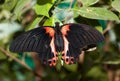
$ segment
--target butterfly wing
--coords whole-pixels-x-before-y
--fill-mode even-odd
[[[63,57],[62,57],[66,64],[70,64],[76,62],[77,58],[78,59],[79,55],[83,49],[83,51],[90,49],[88,48],[92,48],[96,46],[96,44],[97,44],[104,41],[104,37],[103,36],[100,32],[93,28],[87,25],[81,24],[65,24],[67,25],[63,25],[61,28],[61,32],[63,35],[64,42],[64,46]]]
[[[54,28],[50,27],[39,27],[37,28],[36,28],[26,32],[23,34],[19,36],[14,40],[13,41],[10,47],[10,51],[15,52],[37,52],[39,54],[40,58],[41,61],[43,61],[41,62],[45,64],[50,63],[48,64],[53,65],[57,64],[54,62],[56,62],[56,58],[53,56],[55,56],[54,52],[55,54],[55,50],[51,50],[54,48],[50,46],[52,45],[50,45],[54,36],[55,33]]]

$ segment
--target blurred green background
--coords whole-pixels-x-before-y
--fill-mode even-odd
[[[120,27],[120,0],[0,0],[0,81],[120,81]],[[98,45],[98,46],[97,50],[90,52],[86,52],[80,55],[80,59],[78,63],[77,64],[60,66],[53,67],[49,67],[41,64],[39,60],[40,58],[37,57],[36,53],[32,52],[28,53],[28,52],[17,54],[18,53],[13,53],[9,51],[9,47],[13,39],[18,36],[22,33],[26,31],[30,30],[36,27],[45,25],[49,26],[53,26],[56,21],[62,23],[60,24],[71,23],[81,23],[89,25],[95,28],[103,34],[104,34],[105,38],[105,42]]]

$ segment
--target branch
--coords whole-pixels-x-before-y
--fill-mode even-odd
[[[107,26],[105,30],[103,31],[103,35],[104,34],[110,30],[114,27],[114,25],[112,21],[109,21],[107,24]]]
[[[20,60],[11,54],[7,51],[1,47],[0,46],[0,51],[3,53],[5,53],[3,54],[11,58],[15,61],[23,66],[30,71],[32,71],[32,69],[26,64],[25,63],[25,62]]]
[[[42,78],[42,75],[38,74],[37,72],[33,71],[32,70],[26,63],[25,65],[25,62],[20,60],[14,56],[4,49],[5,48],[0,47],[0,51],[3,53],[5,54],[3,55],[7,55],[6,56],[11,58],[15,61],[23,66],[27,69],[32,72],[37,76],[41,78]]]

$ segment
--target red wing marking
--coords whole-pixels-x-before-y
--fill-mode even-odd
[[[49,65],[51,66],[55,66],[56,64],[57,59],[58,61],[57,53],[55,48],[54,39],[55,41],[54,37],[55,31],[54,29],[49,27],[48,27],[43,28],[47,31],[45,32],[48,33],[51,38],[52,36],[51,42],[50,40],[50,45],[51,51],[54,55],[54,57],[48,60]]]
[[[62,57],[62,59],[65,59],[66,57],[69,45],[69,43],[65,36],[63,36],[64,44],[64,50],[62,54],[64,54]]]
[[[64,49],[62,53],[62,55],[63,53],[62,58],[66,64],[73,64],[74,62],[73,63],[74,57],[68,56],[67,55],[67,54],[69,50],[69,43],[65,36],[63,34],[64,45]]]
[[[57,53],[55,47],[54,41],[54,37],[52,37],[52,39],[50,43],[51,50],[54,55],[54,57],[53,58],[48,60],[50,62],[50,66],[55,66],[56,64],[57,59],[58,61]]]
[[[48,60],[49,66],[55,66],[57,61],[56,57],[52,57],[54,58]]]
[[[69,29],[70,25],[66,25],[62,27],[61,31],[64,36],[67,35],[67,31],[71,30]]]
[[[45,27],[44,29],[45,29],[47,34],[48,32],[50,36],[53,37],[55,33],[54,29],[49,27]]]
[[[50,43],[51,50],[53,53],[55,57],[57,54],[55,47],[54,41],[54,37],[52,37],[52,39]]]
[[[55,66],[56,64],[57,59],[58,61],[57,53],[55,48],[54,39],[55,30],[54,29],[49,27],[48,27],[43,28],[47,31],[45,32],[48,33],[51,38],[52,36],[51,42],[50,40],[50,45],[51,51],[54,55],[54,57],[48,60],[49,65],[51,66]]]
[[[63,36],[64,44],[64,49],[62,53],[62,58],[66,64],[73,64],[76,59],[74,56],[71,56],[69,49],[69,42],[65,36],[67,35],[68,31],[70,31],[70,25],[65,25],[61,28],[61,32]],[[75,54],[71,54],[73,55]]]

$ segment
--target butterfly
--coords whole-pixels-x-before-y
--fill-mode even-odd
[[[65,24],[61,26],[60,26],[58,22],[57,23],[56,21],[55,26],[44,26],[33,29],[24,33],[13,40],[10,46],[10,51],[19,53],[22,52],[37,52],[40,58],[40,61],[44,64],[51,65],[49,66],[54,66],[56,65],[58,60],[60,59],[61,60],[66,64],[73,64],[77,62],[75,61],[78,61],[80,53],[83,51],[89,50],[89,48],[93,48],[96,47],[97,44],[104,41],[104,36],[98,31],[92,27],[89,26],[84,24],[77,24],[73,23]]]

